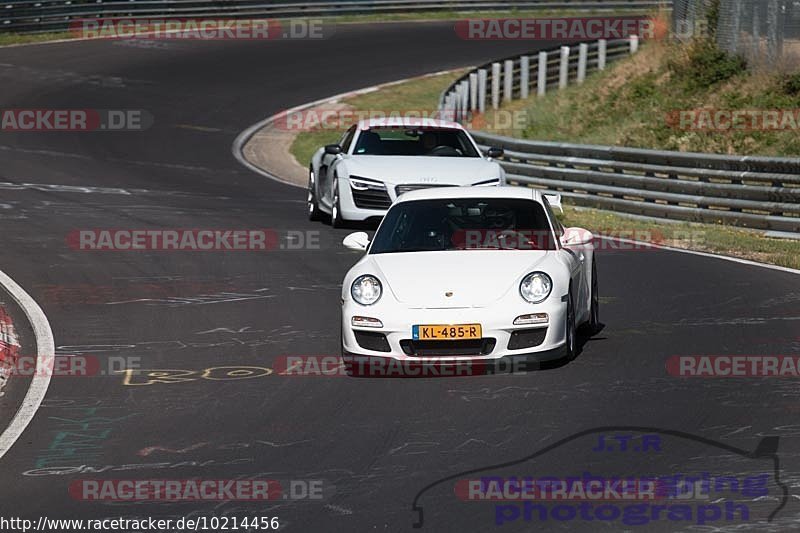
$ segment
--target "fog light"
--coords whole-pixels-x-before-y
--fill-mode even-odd
[[[537,313],[533,314],[528,314],[519,316],[513,321],[513,325],[545,324],[549,322],[548,315],[545,313]]]
[[[354,316],[351,320],[352,326],[361,327],[380,328],[384,327],[381,321],[375,318],[358,316]]]

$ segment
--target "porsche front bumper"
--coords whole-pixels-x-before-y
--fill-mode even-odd
[[[392,301],[380,302],[372,306],[362,306],[350,300],[344,302],[342,309],[342,351],[346,362],[348,357],[390,358],[407,362],[486,362],[504,359],[543,362],[563,357],[566,340],[566,299],[552,295],[544,303],[534,305],[520,301],[516,304],[500,301],[490,306],[480,307],[437,309],[407,307]],[[415,341],[412,334],[413,325],[443,325],[480,324],[482,331],[481,339],[461,341],[457,340]],[[547,314],[547,323],[514,325],[515,318],[534,313]],[[382,327],[362,327],[352,325],[352,317],[367,317],[380,320]]]

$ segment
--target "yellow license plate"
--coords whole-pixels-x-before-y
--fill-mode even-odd
[[[463,324],[461,325],[414,325],[412,328],[412,334],[413,340],[449,340],[478,339],[482,338],[481,324]]]

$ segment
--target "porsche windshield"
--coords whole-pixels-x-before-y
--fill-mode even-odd
[[[552,230],[542,205],[532,200],[501,198],[469,198],[465,199],[437,199],[401,202],[390,209],[374,238],[370,250],[370,254],[430,251],[461,250],[554,250],[555,246]]]
[[[390,127],[375,127],[362,131],[358,137],[354,153],[356,155],[430,156],[451,157],[481,157],[464,131],[455,129],[424,127]]]

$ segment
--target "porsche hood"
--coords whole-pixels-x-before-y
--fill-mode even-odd
[[[479,250],[397,253],[370,255],[367,268],[377,273],[386,289],[390,290],[398,301],[413,308],[450,308],[483,307],[503,297],[511,290],[516,290],[520,280],[524,275],[535,270],[547,271],[555,255],[551,251]]]

